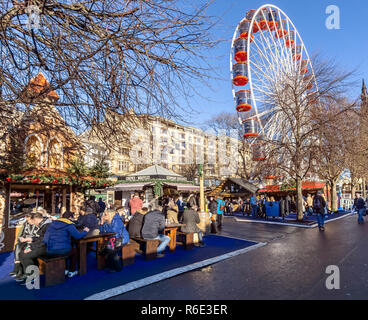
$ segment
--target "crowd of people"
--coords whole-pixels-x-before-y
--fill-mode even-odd
[[[229,216],[234,215],[235,212],[240,213],[244,216],[250,216],[254,218],[266,218],[266,203],[271,203],[276,201],[273,196],[259,195],[254,194],[249,197],[234,199],[228,198],[224,199],[224,214]],[[302,201],[304,217],[306,219],[316,213],[317,215],[319,229],[324,232],[324,225],[325,217],[329,212],[328,203],[323,193],[319,192],[313,196],[310,194],[304,196]],[[297,211],[296,197],[288,195],[287,196],[278,198],[279,206],[279,216],[283,218],[287,217],[291,213]]]
[[[27,277],[27,267],[35,265],[38,257],[44,256],[49,257],[68,256],[65,275],[70,278],[77,275],[77,254],[76,241],[82,238],[108,232],[113,234],[114,241],[107,244],[99,254],[104,255],[106,260],[106,267],[109,272],[121,271],[120,248],[135,238],[142,238],[148,240],[160,240],[157,250],[157,257],[164,257],[166,248],[171,240],[163,231],[167,224],[182,224],[181,231],[187,233],[198,233],[198,246],[204,247],[203,234],[198,225],[200,221],[199,212],[200,204],[199,195],[191,194],[184,200],[182,195],[174,196],[155,196],[151,201],[147,201],[135,192],[130,197],[129,201],[116,205],[108,205],[100,198],[97,203],[94,196],[87,198],[79,211],[79,215],[76,220],[72,212],[66,211],[61,218],[51,216],[41,207],[26,215],[26,220],[19,232],[14,252],[14,269],[10,274],[17,281],[24,284]],[[223,228],[223,215],[231,215],[236,212],[255,217],[263,217],[265,213],[265,204],[276,200],[272,197],[258,196],[254,194],[248,198],[236,200],[210,197],[205,199],[205,207],[210,214],[211,224],[211,233],[218,233]],[[324,231],[325,218],[328,213],[328,203],[321,191],[312,197],[311,193],[303,198],[303,210],[306,217],[316,213],[320,231]],[[368,200],[357,194],[352,208],[358,212],[358,223],[363,224],[368,204]],[[281,216],[286,216],[296,208],[294,199],[289,196],[279,199]]]
[[[26,219],[18,236],[14,254],[14,268],[9,274],[18,282],[25,285],[28,272],[27,268],[32,265],[37,265],[37,257],[48,257],[67,256],[65,275],[70,278],[78,274],[77,267],[78,254],[76,241],[84,237],[93,236],[103,233],[114,233],[114,235],[99,253],[105,257],[107,271],[112,272],[120,271],[122,267],[121,260],[121,247],[129,242],[134,238],[142,238],[148,240],[160,240],[157,250],[157,257],[165,257],[164,252],[170,241],[170,237],[164,234],[164,229],[167,224],[182,223],[181,231],[185,233],[198,233],[198,246],[204,247],[203,235],[201,229],[196,225],[200,223],[198,197],[191,195],[185,202],[182,196],[174,197],[167,196],[161,197],[155,196],[151,201],[146,202],[140,198],[139,193],[134,193],[124,205],[114,206],[107,205],[100,197],[98,203],[93,196],[89,197],[79,209],[79,216],[75,219],[73,212],[67,211],[60,217],[52,217],[41,207],[35,209],[30,213],[26,215]]]

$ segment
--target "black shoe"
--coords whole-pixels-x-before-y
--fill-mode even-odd
[[[27,278],[28,277],[22,274],[20,274],[18,275],[14,278],[16,280],[14,281],[21,282],[25,282]]]
[[[165,257],[165,254],[163,253],[157,253],[157,258],[161,258]]]
[[[9,276],[14,277],[15,277],[21,272],[21,268],[20,263],[16,263],[15,265],[14,263],[14,267],[13,269],[9,274]]]
[[[206,247],[206,244],[205,243],[201,243],[200,242],[199,247],[204,248],[202,247]]]
[[[325,231],[325,228],[323,227],[320,228],[321,231]]]

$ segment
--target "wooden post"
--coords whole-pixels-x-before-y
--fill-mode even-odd
[[[199,164],[198,169],[198,171],[200,179],[200,210],[201,212],[205,212],[205,208],[204,193],[204,182],[203,165],[201,164]]]
[[[51,204],[52,208],[51,213],[53,215],[55,215],[55,193],[54,189],[52,189],[51,198]]]
[[[65,213],[66,209],[66,188],[67,187],[63,188],[63,193],[62,204],[61,213],[60,213],[61,215]]]
[[[70,197],[69,210],[71,213],[73,210],[73,199],[74,201],[73,196],[74,196],[73,191],[72,185],[71,184],[69,190],[70,194]]]

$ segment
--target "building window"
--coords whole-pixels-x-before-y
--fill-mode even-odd
[[[129,162],[127,161],[119,161],[118,164],[119,168],[119,172],[125,171],[129,171]]]
[[[119,155],[129,155],[129,150],[130,149],[126,148],[119,147]]]

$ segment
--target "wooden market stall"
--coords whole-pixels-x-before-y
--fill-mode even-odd
[[[106,187],[108,182],[101,179],[70,174],[68,169],[72,168],[74,160],[83,152],[83,147],[75,133],[67,124],[54,105],[59,98],[56,92],[51,89],[49,83],[41,72],[40,73],[32,79],[22,92],[25,108],[14,111],[14,107],[4,110],[1,115],[10,119],[8,128],[0,128],[3,137],[0,152],[0,164],[2,168],[0,172],[0,228],[4,246],[0,246],[0,252],[13,250],[17,233],[25,219],[26,214],[35,208],[42,207],[51,215],[61,216],[67,209],[77,213],[84,200],[83,189],[98,187]]]
[[[219,196],[225,198],[238,199],[239,197],[243,198],[245,197],[249,197],[253,194],[257,192],[258,188],[244,179],[240,178],[227,178],[220,183],[214,190],[208,192],[208,196],[212,196],[217,197]]]
[[[122,205],[126,199],[129,199],[131,193],[137,192],[144,195],[148,202],[157,194],[160,196],[165,195],[170,195],[172,196],[180,193],[185,196],[192,192],[199,192],[199,187],[192,182],[174,172],[157,165],[153,165],[145,169],[127,176],[125,180],[118,181],[117,184],[111,187],[107,188],[108,198],[111,199],[112,203],[116,205]]]

